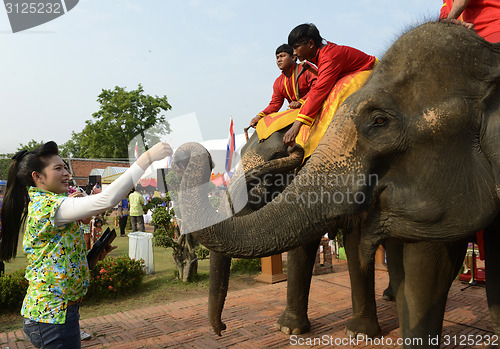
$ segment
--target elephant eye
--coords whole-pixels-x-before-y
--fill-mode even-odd
[[[386,115],[380,111],[377,111],[373,113],[373,126],[382,126],[386,124],[387,120],[388,119]]]

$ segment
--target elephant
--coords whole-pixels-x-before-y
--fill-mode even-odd
[[[301,167],[303,153],[300,147],[289,153],[282,140],[283,136],[290,126],[277,131],[265,140],[259,140],[256,131],[241,150],[242,170],[233,177],[228,188],[229,197],[234,197],[237,190],[248,191],[249,199],[247,205],[236,214],[241,216],[255,211],[262,207],[285,188],[288,182],[269,179],[273,175],[277,174],[279,178],[283,177],[287,179],[293,178],[293,172]],[[309,331],[311,325],[307,315],[309,291],[319,240],[309,245],[290,251],[288,255],[287,304],[284,312],[275,325],[285,334],[301,334]],[[374,285],[374,262],[365,268],[360,268],[357,246],[359,234],[351,234],[346,239],[346,252],[349,257],[349,267],[351,283],[356,285],[357,292],[353,294],[353,317],[346,326],[346,332],[353,335],[361,333],[371,337],[377,336],[380,332],[380,327],[377,320]],[[216,334],[220,335],[226,327],[221,318],[228,287],[231,262],[231,258],[211,250],[210,259],[210,281],[208,311],[210,323]],[[245,174],[246,188],[237,187],[234,191],[234,180]],[[333,226],[326,232],[332,239],[337,233],[337,226]],[[392,299],[390,286],[384,293],[385,299]],[[227,200],[225,210],[230,211],[230,200]],[[343,226],[344,231],[352,230],[353,226]],[[262,180],[262,176],[268,180]]]
[[[275,132],[267,139],[260,141],[255,132],[241,150],[242,159],[240,171],[236,173],[231,180],[228,187],[229,199],[225,201],[225,210],[231,212],[231,203],[239,190],[245,195],[248,194],[251,199],[236,214],[240,216],[251,213],[265,205],[276,193],[280,193],[288,185],[288,180],[278,182],[270,178],[274,175],[283,176],[287,179],[293,178],[293,172],[302,165],[303,153],[302,148],[297,148],[290,154],[283,142],[283,136],[290,127],[288,126]],[[319,239],[305,249],[300,248],[289,253],[288,266],[287,308],[277,323],[282,332],[299,334],[309,331],[310,323],[307,317],[307,306],[309,289],[316,253],[319,243]],[[211,325],[215,332],[219,335],[227,326],[220,320],[228,287],[231,258],[211,250],[210,259],[210,280],[208,312]],[[268,180],[260,180],[264,176]]]
[[[181,184],[179,202],[186,232],[192,232],[198,241],[211,250],[232,257],[252,258],[272,255],[311,245],[333,226],[350,222],[360,225],[358,244],[360,266],[369,266],[373,260],[376,248],[383,240],[387,248],[389,272],[396,298],[402,335],[405,339],[405,348],[414,347],[406,339],[425,339],[440,335],[447,295],[450,285],[465,254],[465,241],[476,232],[484,228],[487,298],[493,329],[500,336],[500,254],[496,253],[500,248],[500,46],[487,42],[472,31],[454,24],[431,22],[422,25],[402,35],[387,51],[363,87],[349,97],[338,110],[317,148],[289,185],[271,201],[255,212],[240,216],[224,216],[209,207],[203,184],[209,180],[211,170],[206,150],[195,143],[184,144],[174,155],[188,158]],[[424,343],[421,347],[437,347],[431,343]],[[278,227],[269,231],[268,226]]]

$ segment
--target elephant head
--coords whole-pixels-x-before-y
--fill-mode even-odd
[[[500,47],[486,42],[471,31],[459,26],[442,23],[427,23],[405,34],[392,45],[363,87],[348,98],[338,111],[318,147],[290,185],[279,195],[256,212],[243,216],[222,216],[208,205],[202,183],[208,181],[210,174],[206,151],[197,144],[188,143],[177,151],[190,159],[181,184],[180,203],[185,228],[193,233],[199,241],[210,249],[234,257],[259,257],[277,254],[314,241],[332,224],[362,216],[368,232],[362,247],[366,260],[371,259],[380,241],[388,236],[415,240],[452,241],[465,237],[486,226],[497,216],[500,205],[499,187],[500,179]]]

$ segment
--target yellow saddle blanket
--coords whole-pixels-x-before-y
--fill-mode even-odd
[[[366,81],[372,70],[367,70],[348,75],[339,80],[335,85],[327,98],[323,103],[322,109],[317,114],[311,127],[303,124],[296,139],[296,143],[300,145],[304,148],[304,159],[310,156],[319,143],[337,110],[347,97],[360,88]],[[259,140],[266,139],[273,133],[291,124],[295,121],[300,109],[287,109],[289,110],[270,114],[262,118],[258,123],[256,129]]]

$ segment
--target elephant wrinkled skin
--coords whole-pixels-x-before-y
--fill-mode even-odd
[[[494,330],[500,335],[500,234],[498,213],[500,206],[500,46],[488,43],[473,32],[457,25],[442,23],[427,23],[405,34],[391,46],[362,88],[348,98],[338,111],[317,148],[289,186],[271,202],[254,213],[235,217],[222,217],[212,209],[197,210],[204,203],[203,192],[191,189],[209,178],[210,172],[203,157],[192,156],[181,184],[180,204],[184,221],[199,241],[210,249],[234,257],[261,257],[311,245],[329,228],[345,221],[362,219],[360,251],[361,264],[370,264],[380,241],[386,241],[391,282],[393,281],[403,338],[426,338],[440,334],[447,292],[465,251],[465,240],[477,231],[484,229],[488,305]],[[192,144],[188,144],[184,151],[201,152]]]

